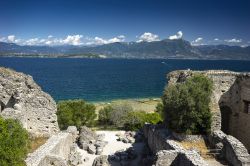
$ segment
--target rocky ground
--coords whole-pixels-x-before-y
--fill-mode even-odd
[[[100,155],[102,159],[104,154],[108,160],[110,165],[114,166],[118,166],[122,164],[128,165],[135,166],[139,165],[140,160],[142,152],[143,152],[145,144],[141,141],[135,143],[135,139],[131,137],[131,135],[124,132],[126,131],[98,131],[94,133],[97,135],[102,135],[103,137],[102,142],[106,142],[104,147],[102,147],[102,152],[98,153],[93,153],[89,151],[89,148],[82,149],[82,146],[76,146],[75,149],[76,153],[78,153],[79,157],[74,157],[76,156],[75,154],[72,160],[75,164],[78,159],[75,158],[82,158],[79,162],[78,166],[92,166],[93,163],[96,157],[97,159]],[[126,139],[127,136],[132,138]],[[80,135],[80,139],[81,141],[81,137]],[[92,147],[92,145],[89,146]],[[131,139],[130,141],[128,140]]]

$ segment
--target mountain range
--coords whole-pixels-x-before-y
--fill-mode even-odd
[[[101,45],[83,46],[74,46],[70,45],[56,46],[23,46],[11,43],[0,42],[0,56],[6,56],[39,57],[76,57],[99,58],[129,58],[146,59],[150,58],[161,59],[223,59],[246,60],[250,60],[250,46],[246,47],[223,45],[203,45],[195,46],[191,45],[188,41],[181,39],[174,40],[164,39],[165,40],[150,42],[119,42]]]

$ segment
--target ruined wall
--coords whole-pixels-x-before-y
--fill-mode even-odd
[[[220,156],[221,156],[225,159],[232,165],[240,165],[245,166],[250,165],[250,156],[247,150],[241,142],[232,136],[226,134],[219,130],[211,133],[211,134],[209,137],[209,141],[211,146],[215,148],[220,150]]]
[[[250,101],[250,73],[241,73],[222,70],[195,71],[187,70],[181,70],[177,71],[174,71],[168,74],[168,84],[175,84],[176,82],[180,82],[185,81],[188,77],[198,73],[203,74],[209,77],[213,81],[214,87],[213,92],[211,98],[210,108],[213,115],[212,122],[212,129],[213,131],[222,129],[226,134],[232,135],[238,139],[246,146],[249,151],[250,149],[250,115],[244,111],[245,107],[244,101]]]
[[[158,166],[170,166],[174,165],[179,166],[185,165],[194,166],[206,166],[208,165],[202,157],[195,151],[190,150],[186,150],[180,145],[175,141],[171,139],[170,134],[165,127],[159,125],[155,125],[146,124],[143,128],[143,132],[145,137],[146,137],[148,145],[151,151],[156,154],[156,158],[155,165]]]
[[[51,96],[41,90],[41,89],[33,80],[31,76],[8,69],[0,67],[0,115],[6,118],[14,118],[19,120],[22,124],[25,129],[27,129],[29,133],[35,136],[50,136],[59,131],[56,113],[57,109],[55,101],[53,100]]]
[[[74,134],[74,132],[70,131],[66,130],[68,131],[61,132],[49,138],[45,144],[40,147],[34,152],[28,155],[27,159],[25,161],[27,166],[56,166],[68,166],[67,162],[69,157],[71,147],[75,141],[76,137]],[[77,132],[76,128],[75,129]]]

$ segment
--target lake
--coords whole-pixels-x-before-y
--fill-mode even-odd
[[[166,74],[174,70],[186,69],[197,70],[219,69],[228,70],[250,72],[250,61],[213,60],[156,60],[150,59],[146,60],[130,59],[100,59],[54,58],[30,58],[0,57],[0,66],[11,68],[17,71],[33,76],[33,79],[41,86],[43,90],[49,93],[55,100],[76,99],[80,98],[89,101],[107,101],[117,99],[159,97],[161,96],[166,82]]]

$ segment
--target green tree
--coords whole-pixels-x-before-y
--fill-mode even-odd
[[[165,116],[165,120],[169,128],[176,132],[188,134],[206,134],[210,132],[211,126],[211,113],[209,107],[210,99],[212,91],[212,81],[204,75],[194,75],[186,80],[186,81],[182,83],[178,83],[175,85],[169,85],[166,89],[162,98],[164,107]]]
[[[157,104],[156,107],[156,111],[159,115],[160,114],[161,117],[164,118],[164,107],[162,103],[161,102]]]
[[[0,118],[0,165],[3,166],[25,166],[24,159],[25,159],[28,152],[29,144],[28,133],[20,124],[17,120],[9,119],[4,120],[1,116]]]
[[[154,124],[158,124],[156,123],[162,122],[162,118],[161,118],[160,114],[156,113],[147,113],[143,111],[132,111],[127,114],[124,125],[124,129],[127,130],[136,130],[141,129],[146,122],[149,123]]]
[[[58,120],[58,122],[60,129],[67,129],[68,126],[75,126],[79,129],[82,125],[90,126],[94,124],[96,116],[95,110],[95,106],[93,104],[89,104],[87,103],[83,100],[69,100],[65,101],[60,101],[57,106],[58,108],[57,114]]]
[[[100,124],[105,125],[108,125],[112,123],[110,120],[111,115],[113,111],[113,108],[111,106],[107,106],[101,109],[100,110],[98,116],[99,125]]]
[[[133,111],[133,110],[132,106],[127,103],[122,102],[120,103],[116,103],[111,105],[112,109],[112,113],[110,115],[110,122],[114,125],[119,128],[122,128],[124,125],[126,118],[126,117],[128,114],[128,113]]]

